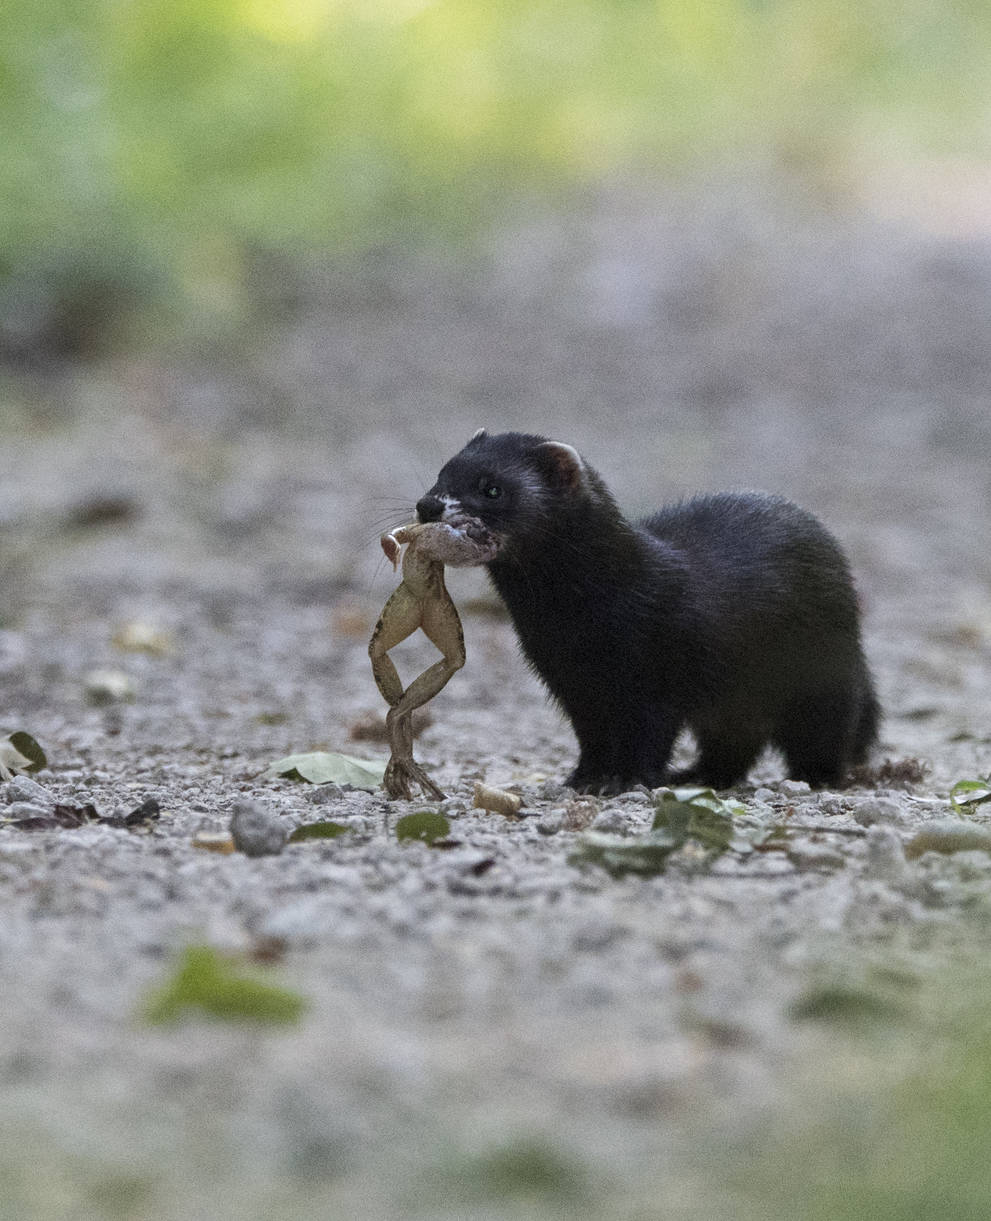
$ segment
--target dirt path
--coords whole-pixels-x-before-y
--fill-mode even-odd
[[[512,227],[466,263],[389,256],[315,277],[296,302],[279,302],[238,358],[124,361],[53,378],[4,382],[0,499],[0,663],[6,727],[30,729],[48,749],[52,768],[36,777],[51,799],[124,814],[152,796],[163,810],[151,829],[0,830],[0,943],[1,1217],[747,1216],[747,1204],[710,1165],[739,1162],[769,1114],[806,1123],[826,1095],[898,1077],[929,1037],[943,963],[963,971],[988,947],[991,854],[900,856],[919,824],[946,813],[949,786],[991,768],[991,242],[956,243],[820,214],[765,192],[727,188],[650,200],[597,200],[577,219],[542,218]],[[912,787],[813,795],[785,782],[770,758],[739,795],[757,820],[793,824],[785,849],[724,857],[706,874],[682,860],[658,878],[617,878],[572,866],[574,810],[555,784],[571,764],[574,743],[518,657],[511,630],[476,573],[450,581],[465,616],[469,663],[440,696],[416,751],[453,795],[450,851],[396,843],[401,804],[259,778],[272,758],[313,747],[376,752],[348,735],[361,714],[381,711],[365,656],[369,628],[393,584],[374,543],[383,524],[400,522],[444,459],[479,426],[541,430],[577,445],[633,512],[699,488],[760,487],[789,494],[821,515],[848,547],[866,606],[869,649],[886,709],[882,755],[925,760],[930,774]],[[147,1026],[140,1009],[188,944],[277,958],[273,977],[308,1002],[297,1025],[272,1028],[188,1018],[175,1026]],[[349,835],[257,859],[194,848],[197,831],[226,829],[235,799],[260,799],[292,826],[326,816],[348,824]],[[885,969],[916,981],[896,1039],[873,1051],[815,1010],[815,988],[841,981],[886,1005]],[[472,780],[523,785],[529,817],[513,823],[467,810]],[[596,827],[636,835],[650,824],[643,793],[597,803]],[[86,675],[104,667],[127,674],[134,699],[94,707]],[[124,651],[113,637],[134,622],[167,634],[160,651]],[[8,817],[47,798],[1,787]]]

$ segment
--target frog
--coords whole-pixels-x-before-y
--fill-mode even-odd
[[[413,757],[412,713],[437,695],[467,659],[460,615],[445,585],[444,567],[474,567],[490,561],[498,551],[498,538],[477,520],[467,516],[454,516],[449,520],[424,523],[414,521],[381,535],[381,548],[396,570],[402,552],[402,580],[388,600],[374,628],[369,645],[369,655],[375,683],[389,707],[386,720],[390,754],[382,784],[390,798],[412,799],[414,784],[434,800],[444,800],[445,794]],[[439,651],[442,657],[404,687],[388,651],[420,629]]]

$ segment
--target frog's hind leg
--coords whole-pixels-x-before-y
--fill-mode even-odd
[[[401,587],[389,599],[374,629],[369,645],[369,655],[376,683],[385,700],[391,707],[395,707],[403,697],[404,689],[398,672],[387,652],[411,635],[420,627],[422,613],[420,605],[415,599],[407,597]]]
[[[399,699],[390,708],[386,718],[392,755],[385,779],[385,787],[392,796],[410,796],[409,782],[414,781],[437,800],[443,799],[443,793],[414,760],[412,750],[413,741],[411,721],[413,711],[433,698],[465,662],[464,640],[460,621],[453,603],[449,598],[424,609],[420,625],[430,640],[442,652],[442,657],[410,683]]]

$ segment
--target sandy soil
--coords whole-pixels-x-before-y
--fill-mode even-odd
[[[126,359],[42,374],[9,373],[2,385],[0,663],[4,728],[30,730],[50,754],[39,792],[0,786],[0,814],[16,818],[56,800],[124,814],[152,796],[163,810],[150,829],[1,830],[0,1218],[776,1216],[712,1170],[713,1150],[739,1168],[768,1122],[809,1123],[834,1094],[883,1086],[931,1035],[923,1015],[872,1055],[829,1020],[802,1020],[803,1000],[826,979],[876,988],[882,966],[933,987],[942,963],[975,964],[988,947],[991,854],[901,856],[918,825],[948,813],[948,788],[991,767],[991,240],[953,240],[825,210],[788,192],[727,183],[677,192],[620,191],[584,202],[571,216],[524,216],[471,253],[410,257],[394,250],[318,272],[291,292],[269,282],[266,312],[240,350]],[[442,462],[480,426],[540,430],[577,445],[633,513],[699,488],[758,487],[788,494],[819,514],[847,546],[864,600],[868,648],[886,710],[880,759],[921,759],[931,770],[919,783],[814,794],[786,781],[770,757],[738,793],[754,820],[791,825],[786,850],[724,855],[708,873],[682,858],[657,878],[618,878],[572,865],[575,810],[557,784],[574,758],[573,738],[519,658],[511,629],[478,573],[453,573],[449,584],[464,612],[469,662],[437,700],[416,752],[451,794],[452,849],[397,843],[394,824],[412,805],[261,778],[267,763],[293,750],[383,751],[350,735],[364,714],[382,712],[365,656],[370,628],[394,581],[377,548],[378,531],[403,520]],[[275,956],[271,977],[307,999],[298,1024],[273,1028],[190,1016],[173,1026],[148,1026],[141,1010],[184,946],[204,943],[242,957]],[[192,845],[197,831],[226,829],[235,800],[256,797],[292,826],[326,816],[348,823],[349,835],[263,857],[213,854]],[[515,823],[467,808],[473,780],[523,786],[527,817]],[[595,827],[635,836],[650,826],[648,794],[596,802]],[[95,706],[86,676],[106,667],[129,676],[134,698]],[[135,622],[166,634],[154,652],[123,649],[114,637]],[[429,650],[407,652],[406,673],[421,669]]]

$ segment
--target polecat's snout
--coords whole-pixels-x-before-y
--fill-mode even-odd
[[[416,511],[418,519],[421,523],[441,520],[448,503],[438,496],[427,493],[416,503]]]

